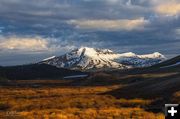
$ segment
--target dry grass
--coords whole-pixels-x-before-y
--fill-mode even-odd
[[[163,119],[164,115],[160,113],[157,114],[150,112],[145,111],[142,107],[145,107],[150,104],[153,100],[133,99],[129,100],[121,98],[122,99],[116,99],[115,97],[108,95],[102,95],[102,93],[113,90],[119,88],[119,86],[101,86],[71,87],[65,87],[61,86],[57,87],[44,87],[37,88],[25,87],[0,87],[0,118],[7,119],[22,119],[122,119],[126,119],[130,118],[135,119],[139,118],[142,119]]]
[[[180,104],[180,91],[178,91],[174,93],[173,97],[173,101],[179,104]]]
[[[26,119],[30,119],[34,118],[43,119],[138,119],[162,119],[165,117],[161,114],[155,114],[147,112],[139,108],[115,108],[111,107],[109,108],[96,109],[92,108],[85,109],[73,108],[69,108],[62,110],[58,110],[56,109],[52,110],[34,111],[28,112],[24,112],[18,113],[22,116],[20,117],[26,117]]]

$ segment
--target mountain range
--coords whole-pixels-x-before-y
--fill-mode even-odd
[[[106,49],[101,49],[85,47],[81,47],[81,48],[74,50],[61,56],[53,56],[45,59],[38,63],[42,64],[46,64],[58,67],[59,68],[65,68],[69,69],[85,71],[100,70],[119,69],[127,69],[141,67],[146,67],[154,65],[159,63],[165,60],[166,59],[165,56],[158,52],[152,53],[153,54],[138,55],[134,53],[130,52],[126,53],[121,53],[123,54],[113,52],[112,50]]]

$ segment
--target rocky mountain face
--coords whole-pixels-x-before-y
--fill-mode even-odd
[[[130,52],[121,54],[117,53],[114,52],[108,49],[98,49],[86,47],[81,47],[81,48],[74,50],[68,53],[61,56],[53,56],[45,59],[38,63],[48,64],[60,68],[65,68],[79,70],[87,71],[88,70],[99,70],[118,69],[126,69],[138,67],[144,67],[151,66],[155,64],[159,63],[165,60],[165,57],[161,54],[157,52],[150,54],[142,55],[138,55],[134,53]]]

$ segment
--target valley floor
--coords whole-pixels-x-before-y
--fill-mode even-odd
[[[136,98],[132,99],[118,98],[105,93],[118,89],[124,86],[123,85],[97,86],[65,86],[71,83],[71,80],[65,80],[67,81],[61,80],[19,80],[17,81],[11,81],[0,87],[0,119],[164,119],[164,115],[163,112],[153,112],[148,110],[147,108],[154,100],[150,99],[146,99]]]

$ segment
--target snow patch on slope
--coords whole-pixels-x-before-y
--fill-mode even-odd
[[[42,61],[46,61],[54,58],[57,56],[53,56],[42,60]]]

